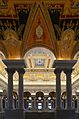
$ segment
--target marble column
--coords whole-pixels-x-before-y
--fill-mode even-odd
[[[65,69],[64,71],[66,75],[66,86],[67,98],[67,109],[72,109],[72,88],[71,77],[72,69]]]
[[[23,109],[24,107],[23,94],[23,76],[25,72],[25,70],[23,69],[19,69],[17,70],[19,74],[19,84],[18,95],[19,93],[18,102],[18,107],[19,109]]]
[[[57,67],[54,71],[54,72],[56,75],[56,109],[61,109],[61,79],[60,81],[61,70],[58,68]]]
[[[14,60],[3,60],[4,64],[7,66],[8,78],[8,105],[9,103],[8,108],[10,109],[5,109],[5,119],[11,119],[12,116],[12,119],[24,119],[24,110],[22,109],[23,107],[23,76],[24,72],[23,68],[27,67],[25,65],[25,64],[24,60],[16,60],[12,59]],[[18,71],[19,69],[19,109],[13,110],[13,74],[15,70]]]
[[[6,69],[6,70],[8,74],[8,109],[13,109],[13,74],[15,73],[15,69],[9,68]]]

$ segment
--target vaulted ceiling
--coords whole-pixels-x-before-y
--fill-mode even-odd
[[[7,58],[23,58],[24,55],[27,51],[28,50],[34,47],[42,46],[49,49],[55,54],[56,58],[61,59],[72,59],[77,51],[79,50],[79,1],[77,0],[66,0],[68,1],[62,0],[52,0],[54,1],[48,0],[43,0],[39,1],[35,0],[10,0],[0,0],[0,50],[4,53]]]

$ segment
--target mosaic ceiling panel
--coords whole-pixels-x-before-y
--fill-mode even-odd
[[[78,1],[74,1],[74,0],[73,1],[69,0],[68,1],[67,3],[61,0],[59,3],[59,1],[55,3],[56,2],[49,2],[51,3],[47,2],[45,3],[45,0],[44,0],[42,4],[46,3],[45,4],[47,8],[48,8],[48,10],[52,23],[52,24],[54,28],[55,34],[57,38],[58,41],[60,38],[61,32],[69,28],[73,29],[74,31],[75,29],[76,35],[75,41],[76,40],[78,40],[79,36],[79,29],[78,31],[79,27],[79,3]],[[15,2],[8,0],[1,0],[0,3],[0,27],[1,33],[8,28],[10,28],[18,32],[20,41],[23,37],[23,33],[24,33],[25,26],[27,22],[28,17],[31,9],[32,9],[33,3],[34,2],[29,2],[26,0],[28,2],[23,2],[25,3],[18,1],[19,2]],[[1,39],[3,39],[2,33],[0,36]]]

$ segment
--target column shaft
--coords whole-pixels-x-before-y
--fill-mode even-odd
[[[8,109],[13,109],[13,75],[15,71],[16,70],[12,69],[7,68],[6,70],[8,74]]]
[[[72,109],[72,89],[71,78],[71,74],[72,70],[70,69],[71,70],[68,69],[65,71],[66,75],[66,86],[67,98],[67,109]]]
[[[56,108],[59,109],[61,108],[61,82],[60,78],[61,70],[59,69],[55,69],[54,73],[56,74]]]
[[[19,76],[19,87],[18,91],[19,95],[18,99],[19,103],[18,101],[18,107],[19,109],[23,109],[24,104],[23,97],[23,74],[25,73],[24,69],[20,69],[18,70]]]

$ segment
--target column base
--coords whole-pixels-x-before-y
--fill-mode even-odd
[[[55,115],[56,118],[54,119],[75,119],[75,110],[56,110]]]
[[[6,119],[24,119],[25,115],[24,114],[24,110],[22,109],[18,109],[12,110],[6,109],[4,114],[5,118]]]

